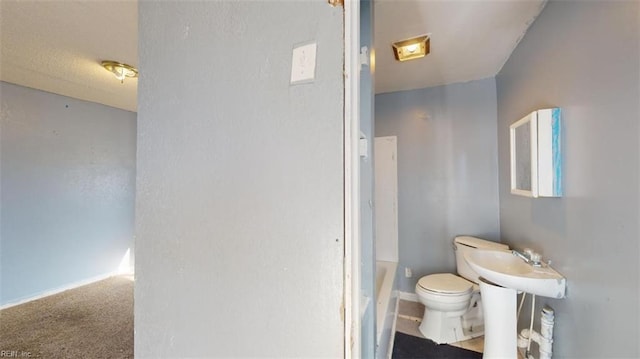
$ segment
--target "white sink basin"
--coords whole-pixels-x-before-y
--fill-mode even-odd
[[[465,259],[471,267],[474,270],[482,277],[491,282],[501,286],[541,296],[555,298],[565,298],[566,279],[561,275],[550,267],[543,264],[543,267],[535,267],[527,263],[522,259],[516,256],[510,251],[488,250],[482,250],[478,249],[465,254]]]

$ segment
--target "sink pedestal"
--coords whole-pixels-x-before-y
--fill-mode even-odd
[[[506,358],[517,359],[517,325],[516,320],[517,290],[502,287],[487,281],[483,278],[480,278],[480,286],[484,316],[484,350],[483,359]]]

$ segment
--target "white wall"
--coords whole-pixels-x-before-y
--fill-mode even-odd
[[[136,113],[6,83],[0,82],[1,105],[0,116],[0,190],[1,194],[0,265],[0,305],[21,301],[80,282],[116,271],[127,250],[133,246],[135,171]]]
[[[140,358],[182,357],[342,357],[345,327],[342,319],[344,235],[343,212],[343,9],[330,7],[325,0],[298,2],[140,2],[139,42],[140,46],[139,131],[136,225],[135,357]],[[317,40],[317,64],[314,83],[290,86],[291,55],[294,44]]]
[[[416,281],[423,275],[438,272],[455,272],[455,258],[451,243],[456,235],[475,235],[491,240],[499,240],[496,122],[496,92],[494,78],[457,84],[424,89],[376,95],[376,136],[398,136],[399,268],[400,290],[414,293]],[[413,268],[413,278],[404,278],[404,267]]]
[[[542,298],[536,302],[540,305],[548,304],[556,310],[556,329],[554,333],[554,357],[583,358],[639,358],[640,316],[639,218],[640,198],[639,177],[640,69],[640,7],[637,1],[598,2],[580,1],[550,1],[532,26],[497,77],[499,161],[500,165],[500,213],[501,231],[504,241],[515,247],[531,247],[553,261],[553,266],[567,278],[567,298],[559,300]],[[546,107],[561,107],[563,116],[564,197],[532,199],[511,195],[509,191],[509,125],[533,110]]]

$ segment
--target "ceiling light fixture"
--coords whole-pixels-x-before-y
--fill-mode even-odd
[[[393,43],[394,57],[399,61],[405,61],[425,57],[430,51],[430,39],[428,35],[425,35],[409,39],[408,39]]]
[[[134,78],[138,76],[138,70],[135,68],[129,65],[114,61],[102,61],[101,65],[107,70],[115,75],[115,77],[123,83],[125,78],[129,77],[130,78]]]

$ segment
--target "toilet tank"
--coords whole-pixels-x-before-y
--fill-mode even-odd
[[[509,250],[508,246],[504,244],[469,236],[459,236],[454,239],[454,247],[456,259],[457,274],[475,283],[479,283],[479,276],[468,264],[464,258],[464,253],[478,249]]]

